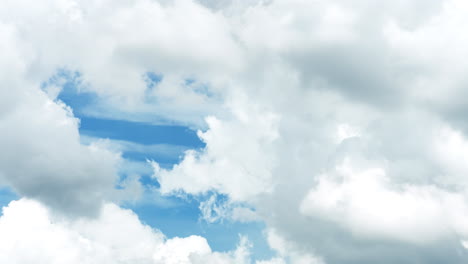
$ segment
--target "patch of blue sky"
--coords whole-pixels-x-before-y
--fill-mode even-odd
[[[80,117],[80,133],[86,135],[95,137],[122,140],[148,145],[157,144],[167,144],[184,146],[197,149],[204,147],[204,143],[200,140],[195,131],[185,126],[167,125],[159,125],[121,120],[104,119],[82,116],[84,117]]]
[[[109,119],[130,120],[139,122],[143,122],[155,124],[167,124],[174,123],[161,116],[157,116],[153,113],[136,113],[121,111],[99,96],[97,94],[86,89],[88,84],[83,81],[82,73],[63,68],[57,70],[55,74],[41,84],[41,88],[54,98],[58,99],[73,109],[73,114],[80,119],[84,117],[94,117],[102,119]],[[162,75],[150,73],[142,75],[142,81],[146,82],[148,87],[153,87],[162,80]]]
[[[146,84],[148,89],[152,89],[158,85],[163,79],[163,76],[164,75],[153,72],[146,72],[148,73],[144,74],[143,78]]]
[[[88,89],[88,85],[80,72],[70,70],[63,68],[58,70],[55,74],[41,84],[42,89],[48,93],[52,98],[56,98],[72,108],[75,116],[81,119],[85,117],[93,117],[97,119],[128,120],[127,121],[160,125],[180,125],[189,126],[194,129],[206,129],[206,125],[204,121],[204,117],[209,114],[210,103],[203,106],[200,111],[194,111],[178,112],[168,107],[167,102],[159,102],[157,97],[151,91],[165,78],[162,74],[151,72],[142,73],[142,82],[145,82],[147,87],[147,96],[140,108],[133,111],[119,109],[112,103],[106,99],[99,96]],[[193,89],[195,92],[209,94],[208,86],[197,81],[193,80],[189,89]]]
[[[80,133],[85,144],[100,139],[108,139],[108,145],[116,151],[121,152],[125,162],[121,167],[120,171],[122,181],[128,175],[136,174],[140,175],[142,184],[147,185],[159,185],[151,176],[152,172],[152,168],[147,161],[152,160],[158,162],[161,167],[167,169],[180,162],[184,155],[184,152],[189,149],[199,149],[204,147],[204,143],[199,139],[194,131],[185,127],[175,126],[161,126],[117,120],[111,120],[88,118],[83,118],[81,121]]]
[[[193,78],[186,78],[184,81],[185,86],[189,87],[190,89],[196,93],[203,95],[210,98],[214,98],[216,97],[216,93],[211,89],[209,84],[202,82],[199,81]]]
[[[139,181],[146,189],[151,190],[151,188],[159,188],[160,184],[154,176],[153,178],[153,168],[148,162],[144,161],[137,161],[126,159],[124,159],[124,163],[122,167],[119,171],[119,175],[120,179],[119,184],[124,181],[129,177],[131,177],[134,175],[138,175]],[[143,200],[150,197],[143,197]]]
[[[173,125],[155,125],[150,123],[94,117],[89,115],[88,109],[102,102],[97,95],[79,88],[83,86],[81,74],[79,72],[75,72],[64,69],[57,70],[57,73],[42,84],[42,88],[46,89],[51,86],[61,86],[57,98],[73,109],[74,115],[80,119],[80,135],[97,138],[105,138],[130,143],[140,144],[139,148],[124,149],[122,152],[124,158],[137,161],[154,160],[161,164],[161,167],[168,168],[174,163],[178,163],[185,150],[203,148],[204,144],[198,137],[195,131],[185,126]],[[161,81],[164,76],[154,73],[146,73],[146,79],[148,86],[155,85]]]
[[[134,116],[119,118],[110,118],[93,114],[97,111],[88,111],[102,108],[104,102],[95,94],[79,88],[83,85],[80,73],[61,70],[43,84],[43,88],[53,85],[62,87],[56,98],[72,108],[74,115],[80,119],[80,133],[82,141],[86,144],[96,140],[106,140],[119,151],[124,159],[120,169],[121,184],[129,176],[138,175],[140,181],[145,188],[143,198],[135,202],[130,202],[124,206],[134,211],[142,221],[149,225],[159,229],[169,237],[199,235],[206,237],[213,250],[222,251],[232,250],[239,241],[239,234],[247,235],[254,245],[253,256],[256,260],[269,258],[273,254],[269,248],[262,232],[264,225],[260,222],[243,223],[230,221],[220,221],[213,223],[208,223],[200,218],[199,202],[207,197],[182,198],[177,196],[162,196],[156,191],[159,185],[156,179],[152,177],[153,171],[147,160],[153,160],[157,162],[164,168],[169,168],[178,163],[187,149],[200,149],[206,146],[198,137],[195,131],[186,126],[170,125],[168,121],[158,125],[144,121],[152,118],[138,116],[142,114],[137,112]],[[208,85],[193,79],[186,79],[184,84],[198,93],[208,96],[214,96]],[[163,80],[163,76],[155,73],[146,73],[143,77],[149,89],[153,89]],[[6,191],[1,201],[6,202],[17,197]],[[120,117],[118,113],[112,117]],[[135,122],[135,120],[143,120],[142,122]]]
[[[185,83],[186,86],[189,86],[195,84],[196,80],[193,78],[186,78],[184,83]]]
[[[239,235],[245,235],[253,245],[252,258],[258,260],[271,258],[274,254],[267,244],[264,232],[265,224],[261,222],[249,222],[245,223],[239,222],[234,222],[230,220],[208,223],[201,219],[200,212],[198,208],[199,202],[199,198],[188,196],[184,198],[170,197],[169,200],[178,205],[174,207],[169,206],[165,207],[157,203],[146,202],[127,205],[127,208],[131,209],[136,212],[142,222],[159,229],[169,238],[176,237],[184,237],[192,235],[197,235],[205,237],[208,241],[212,249],[216,251],[226,251],[233,250],[239,241]]]
[[[81,88],[85,85],[83,82],[81,73],[76,71],[72,71],[65,69],[60,69],[46,81],[41,84],[41,88],[47,92],[52,87],[60,88],[57,92],[57,98],[72,108],[75,116],[80,118],[83,114],[82,111],[84,107],[93,104],[97,103],[98,97],[94,93],[85,91],[85,90]]]
[[[169,144],[186,146],[192,148],[200,148],[204,147],[204,143],[198,138],[195,131],[186,126],[174,125],[155,125],[151,123],[143,122],[137,122],[119,119],[112,119],[96,117],[89,114],[87,110],[94,104],[99,104],[100,100],[96,94],[81,89],[82,85],[81,73],[60,69],[57,73],[42,84],[43,90],[50,86],[60,86],[61,88],[57,98],[73,109],[74,115],[80,119],[80,134],[97,137],[129,141],[144,144]],[[147,85],[154,85],[162,80],[163,76],[153,73],[146,73],[147,78],[151,84]]]
[[[3,207],[8,205],[11,201],[19,199],[19,197],[12,189],[8,187],[4,187],[0,186],[0,208],[4,208]],[[0,214],[1,216],[1,211]]]

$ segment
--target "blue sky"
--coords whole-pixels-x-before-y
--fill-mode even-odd
[[[109,119],[87,116],[85,110],[99,101],[98,95],[87,92],[80,92],[73,76],[80,76],[79,72],[71,76],[66,74],[66,81],[56,100],[61,101],[72,108],[75,117],[79,118],[80,122],[79,131],[81,136],[85,138],[117,140],[148,146],[165,146],[160,151],[152,152],[144,152],[130,149],[122,152],[122,157],[129,162],[139,163],[147,169],[134,171],[124,168],[120,175],[123,179],[132,174],[137,173],[143,186],[150,189],[159,187],[158,181],[152,177],[152,170],[148,160],[157,161],[161,167],[169,169],[182,160],[185,151],[191,149],[199,150],[204,148],[205,144],[200,139],[194,129],[186,126],[167,124],[154,124],[118,119]],[[161,197],[163,201],[158,203],[153,200],[152,194],[149,190],[149,195],[144,195],[141,200],[124,203],[124,208],[128,208],[136,213],[142,222],[160,230],[168,237],[184,237],[192,235],[200,235],[206,238],[215,251],[226,251],[233,250],[239,241],[239,235],[246,235],[254,245],[253,258],[258,259],[269,259],[273,254],[266,242],[264,232],[264,224],[260,222],[246,223],[235,222],[227,220],[210,223],[203,220],[199,209],[200,201],[204,201],[209,195],[194,196],[190,195],[178,196],[167,196]],[[151,81],[147,83],[149,90],[163,78],[162,75],[148,74]],[[10,199],[16,198],[12,193]],[[8,190],[4,196],[8,198]],[[191,84],[195,81],[187,81]],[[6,200],[3,204],[7,204]]]

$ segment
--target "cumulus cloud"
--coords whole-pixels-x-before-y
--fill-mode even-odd
[[[301,212],[307,215],[316,216],[327,218],[342,224],[356,235],[366,237],[379,236],[423,244],[432,242],[454,232],[464,238],[466,227],[461,224],[467,216],[466,199],[465,195],[457,192],[451,192],[439,189],[434,186],[415,185],[392,186],[385,171],[380,167],[362,169],[357,171],[351,167],[349,159],[345,159],[343,164],[335,169],[338,175],[333,176],[327,175],[320,175],[318,185],[308,193],[300,207]]]
[[[131,112],[146,113],[153,113],[152,120],[163,118],[192,124],[200,123],[198,119],[216,104],[216,100],[196,91],[193,87],[184,84],[187,78],[205,82],[211,87],[218,87],[209,84],[223,84],[228,73],[237,71],[240,64],[239,48],[230,35],[230,26],[222,15],[213,13],[208,9],[191,1],[160,1],[141,0],[132,2],[55,0],[46,1],[40,4],[25,0],[20,1],[6,1],[0,11],[3,24],[16,34],[17,40],[23,44],[17,46],[22,57],[20,63],[32,73],[25,78],[41,82],[54,74],[58,66],[83,73],[84,90],[96,92],[109,107],[116,106],[112,112],[107,109],[93,111],[94,115]],[[155,89],[147,89],[143,74],[148,72],[154,72],[165,76]],[[115,114],[112,118],[120,118]]]
[[[94,263],[163,263],[168,264],[201,263],[249,263],[249,245],[246,238],[242,238],[236,250],[224,253],[213,252],[205,239],[198,236],[167,239],[161,232],[141,223],[136,215],[129,210],[122,209],[114,204],[105,204],[99,216],[94,219],[88,219],[68,220],[56,215],[41,204],[33,200],[23,199],[11,202],[8,206],[3,208],[3,214],[0,218],[0,261],[7,263]]]
[[[96,144],[85,146],[80,143],[80,137],[78,131],[79,120],[74,118],[70,109],[63,104],[52,100],[43,92],[37,89],[18,87],[11,87],[11,89],[2,89],[0,94],[18,93],[18,97],[9,108],[4,111],[0,120],[0,143],[3,153],[0,158],[0,184],[11,186],[18,194],[41,200],[53,207],[67,213],[81,215],[85,214],[90,215],[95,214],[106,194],[114,188],[117,172],[117,166],[120,160],[120,155],[109,151],[105,148]]]
[[[231,115],[207,119],[208,131],[199,134],[206,144],[205,150],[188,152],[184,160],[171,170],[155,170],[155,175],[161,183],[161,190],[168,193],[180,191],[197,194],[215,190],[228,195],[232,200],[250,203],[269,226],[275,228],[291,247],[300,247],[303,252],[317,253],[326,263],[413,263],[416,258],[428,262],[436,260],[463,263],[466,257],[461,242],[465,240],[465,227],[461,224],[467,206],[463,147],[466,141],[465,123],[458,113],[466,105],[454,94],[463,94],[464,77],[460,72],[466,41],[456,33],[466,21],[460,14],[467,8],[463,1],[405,3],[400,1],[384,4],[384,8],[367,1],[357,1],[353,4],[336,1],[273,1],[265,5],[255,5],[238,14],[242,19],[236,20],[238,37],[246,48],[249,63],[243,73],[238,74],[226,94],[226,106]],[[452,50],[439,45],[440,35],[444,35],[444,41],[451,41]]]
[[[36,198],[54,207],[79,212],[87,211],[103,198],[113,182],[118,156],[101,147],[80,145],[77,122],[67,107],[56,101],[52,90],[47,94],[38,87],[62,66],[80,72],[85,83],[82,89],[96,93],[111,113],[153,114],[174,121],[200,127],[204,116],[209,116],[199,136],[206,144],[205,149],[187,151],[183,160],[171,169],[161,169],[157,163],[152,163],[163,194],[184,192],[196,195],[217,192],[224,194],[233,202],[246,204],[278,236],[270,235],[271,244],[281,255],[269,262],[384,263],[466,263],[466,251],[466,155],[467,138],[465,73],[468,39],[464,34],[468,5],[462,0],[426,1],[389,1],[381,3],[365,0],[347,1],[299,0],[249,1],[132,1],[47,0],[39,4],[24,0],[6,0],[0,9],[1,63],[0,145],[6,154],[0,157],[0,179],[23,195]],[[229,261],[211,252],[199,237],[162,243],[160,260],[174,259],[172,245],[179,245],[210,256],[210,261]],[[148,71],[163,75],[162,81],[149,89],[143,78]],[[208,200],[205,207],[207,214],[217,208],[215,202]],[[189,84],[190,80],[200,82],[203,91]]]
[[[245,201],[260,192],[268,192],[272,190],[273,184],[271,177],[271,172],[275,158],[275,153],[269,149],[269,143],[275,141],[278,137],[276,126],[279,117],[272,113],[264,112],[256,106],[249,106],[247,101],[243,105],[234,108],[235,112],[232,121],[220,120],[214,116],[206,119],[209,128],[207,132],[199,134],[200,138],[206,143],[206,147],[202,155],[195,151],[187,151],[183,161],[170,170],[161,170],[153,163],[155,167],[155,176],[161,184],[162,193],[170,193],[178,190],[182,190],[197,194],[206,192],[215,189],[230,196],[237,201]],[[243,133],[243,139],[238,138]]]

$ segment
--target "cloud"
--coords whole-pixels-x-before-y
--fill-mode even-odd
[[[357,236],[370,237],[374,236],[394,239],[422,244],[429,244],[436,240],[441,239],[453,232],[464,238],[466,227],[461,224],[466,217],[466,198],[463,194],[443,190],[433,186],[412,185],[406,184],[402,186],[392,186],[385,171],[379,167],[356,170],[349,159],[345,159],[343,164],[336,168],[336,176],[326,175],[320,176],[317,186],[308,193],[301,205],[300,211],[306,215],[324,217],[343,225]]]
[[[211,84],[222,83],[227,72],[236,72],[240,64],[240,50],[230,35],[230,26],[222,15],[213,13],[209,10],[191,1],[160,1],[141,0],[130,3],[110,1],[99,2],[66,0],[49,0],[39,5],[26,0],[21,1],[6,1],[0,14],[3,23],[13,31],[22,32],[16,36],[21,43],[30,43],[16,46],[22,56],[20,62],[32,72],[27,78],[39,82],[44,81],[55,73],[58,67],[65,68],[83,73],[84,91],[93,91],[118,113],[137,112],[143,114],[151,112],[156,117],[188,123],[200,123],[197,119],[213,109],[218,103],[184,84],[185,79],[190,78]],[[148,89],[143,76],[148,72],[156,72],[164,75],[162,82],[157,85],[157,89]],[[156,100],[158,104],[148,103]]]
[[[195,194],[199,194],[214,189],[230,195],[234,200],[245,201],[259,192],[269,192],[273,186],[271,178],[271,167],[275,158],[274,153],[268,150],[268,143],[274,141],[278,136],[275,129],[278,118],[275,114],[262,112],[254,106],[250,107],[246,104],[238,107],[232,122],[220,120],[214,117],[207,118],[209,129],[206,133],[199,133],[200,138],[208,145],[202,155],[194,151],[187,151],[183,161],[171,170],[156,170],[155,176],[161,184],[161,191],[166,194],[179,190],[184,190]],[[247,134],[243,138],[239,140],[239,134]]]
[[[231,200],[223,197],[218,197],[215,193],[202,202],[201,200],[199,207],[201,215],[201,219],[209,223],[214,223],[220,221],[228,220],[242,222],[252,222],[261,220],[255,211],[250,208],[246,207],[239,203],[235,203]]]
[[[59,102],[55,102],[48,98],[45,93],[37,89],[18,87],[12,87],[12,90],[1,89],[0,94],[18,93],[19,97],[9,108],[4,111],[0,123],[0,142],[3,154],[0,158],[0,182],[10,186],[20,195],[38,199],[64,212],[80,215],[91,215],[96,213],[107,192],[111,191],[115,184],[117,165],[119,163],[120,157],[118,153],[113,153],[96,144],[92,144],[88,146],[81,145],[78,130],[79,121],[75,119],[68,108]]]
[[[41,204],[33,200],[23,199],[11,202],[8,206],[3,208],[3,214],[0,218],[0,258],[1,262],[18,263],[88,263],[165,263],[169,264],[200,263],[248,263],[249,253],[248,241],[244,237],[235,251],[222,253],[213,252],[203,237],[195,236],[167,239],[161,232],[141,223],[133,212],[120,208],[114,204],[105,204],[99,216],[95,219],[84,218],[72,220],[68,220],[56,215]]]
[[[288,261],[286,263],[299,264],[303,264],[307,263],[312,264],[322,264],[324,263],[322,259],[311,254],[306,252],[302,252],[288,241],[284,238],[279,235],[274,229],[267,230],[267,240],[270,247],[276,251],[279,256],[270,260],[262,261],[258,262],[258,264],[267,264],[284,263],[286,259]]]
[[[83,89],[94,92],[109,106],[129,115],[154,113],[172,121],[203,127],[199,120],[206,115],[206,129],[198,134],[206,144],[205,149],[187,151],[183,160],[171,169],[161,169],[157,163],[152,163],[163,194],[184,192],[196,195],[217,192],[229,197],[230,201],[247,204],[281,239],[271,245],[280,252],[297,252],[297,257],[281,253],[291,262],[295,258],[305,262],[320,261],[328,263],[466,263],[467,256],[462,241],[466,241],[466,155],[467,137],[465,75],[468,42],[465,34],[467,4],[461,0],[429,1],[394,1],[376,4],[372,1],[322,1],[283,0],[242,3],[235,1],[97,1],[48,0],[39,4],[24,0],[2,2],[0,29],[1,43],[0,145],[6,154],[0,157],[0,180],[23,195],[36,198],[56,208],[81,213],[95,210],[113,183],[118,156],[101,146],[81,146],[77,129],[78,123],[67,107],[54,100],[54,93],[41,92],[38,87],[61,67],[80,72],[86,84]],[[209,251],[198,237],[174,243],[198,251]],[[165,76],[154,88],[148,88],[143,78],[150,71]],[[186,83],[187,79],[198,80],[209,91],[201,93]],[[286,261],[280,256],[274,261]]]
[[[353,4],[325,1],[274,1],[268,4],[253,6],[235,15],[243,18],[236,29],[250,64],[240,73],[227,91],[225,105],[230,114],[207,119],[208,130],[199,133],[207,147],[201,151],[189,151],[182,162],[170,170],[154,170],[163,193],[182,191],[199,195],[213,190],[228,195],[231,200],[249,203],[269,227],[275,229],[290,247],[300,248],[300,252],[320,256],[325,263],[413,263],[416,259],[429,263],[436,260],[463,264],[467,257],[461,243],[465,238],[465,227],[461,223],[467,203],[465,182],[458,176],[466,174],[463,161],[466,138],[464,122],[457,114],[464,104],[454,94],[463,94],[464,78],[457,63],[466,51],[464,39],[455,34],[466,21],[460,14],[467,6],[461,1],[404,3],[399,1],[385,4],[385,9],[368,1],[357,1]],[[445,41],[452,41],[453,51],[437,44],[442,34]],[[448,113],[452,100],[460,106],[455,112]],[[348,156],[350,161],[344,170],[342,165]],[[420,15],[412,16],[423,5]]]

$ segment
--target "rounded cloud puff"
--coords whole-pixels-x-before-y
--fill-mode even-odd
[[[113,204],[105,204],[99,216],[95,219],[85,218],[74,220],[69,220],[53,213],[41,204],[33,200],[23,199],[11,202],[8,206],[3,208],[3,214],[0,218],[0,262],[20,264],[33,263],[90,263],[107,263],[160,264],[219,263],[247,263],[249,255],[247,241],[243,241],[235,251],[226,253],[212,252],[210,247],[204,238],[197,236],[167,239],[162,233],[141,223],[136,215],[129,210],[122,209]]]

